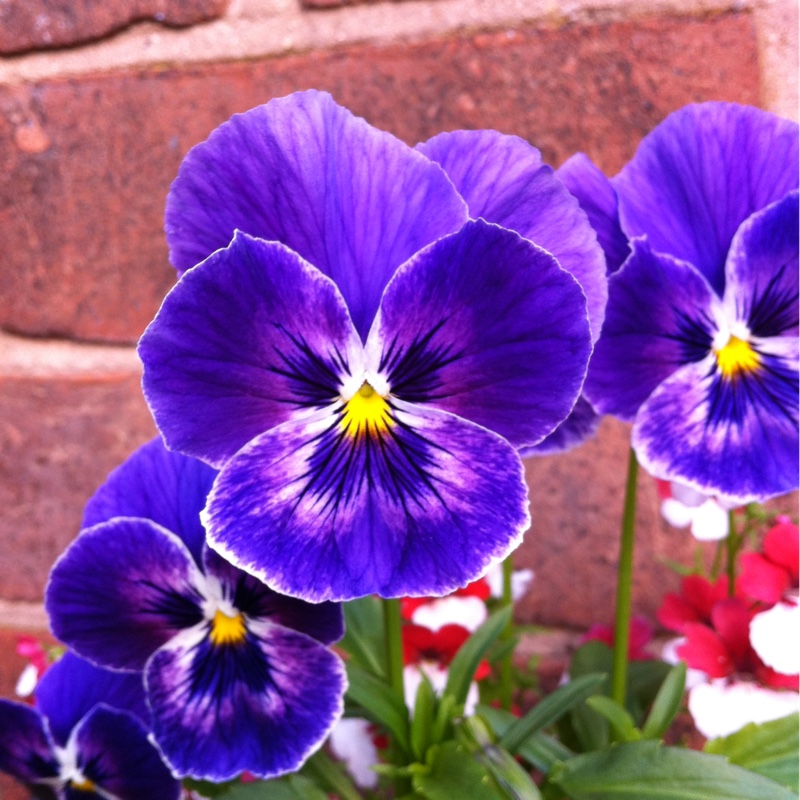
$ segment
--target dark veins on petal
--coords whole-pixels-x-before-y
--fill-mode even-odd
[[[175,629],[182,629],[191,627],[202,621],[203,617],[201,609],[202,597],[192,589],[192,596],[188,597],[158,584],[147,581],[140,582],[149,588],[155,597],[142,608],[143,614],[152,614],[160,620],[167,619]]]
[[[710,374],[715,375],[709,390],[710,399],[706,427],[712,429],[719,426],[742,425],[751,411],[756,409],[766,416],[784,416],[792,425],[796,424],[797,412],[796,372],[791,371],[780,359],[759,353],[761,362],[758,368],[752,372],[740,373],[733,379],[721,377],[715,364]]]
[[[209,637],[205,637],[197,647],[191,664],[189,693],[191,697],[206,700],[213,698],[218,703],[232,696],[232,687],[243,684],[252,694],[262,694],[269,690],[276,688],[271,673],[273,668],[252,634],[248,632],[246,636],[241,642],[234,644],[214,645]]]
[[[350,374],[349,366],[345,357],[334,344],[332,352],[326,358],[309,345],[302,336],[289,332],[281,325],[275,325],[287,339],[285,346],[274,348],[277,358],[277,363],[270,367],[271,371],[285,378],[290,382],[291,396],[278,399],[281,402],[305,408],[324,407],[339,397],[342,376]]]
[[[389,423],[384,429],[372,430],[366,434],[353,436],[346,432],[341,423],[343,412],[335,417],[335,421],[315,438],[317,445],[309,462],[309,469],[299,479],[307,482],[299,501],[307,493],[323,500],[322,511],[335,516],[338,506],[346,507],[351,501],[364,493],[379,490],[388,496],[389,501],[408,510],[410,505],[422,506],[424,498],[434,495],[444,504],[427,469],[435,464],[434,451],[443,449],[397,418],[391,411],[393,407],[389,400]]]
[[[796,264],[787,263],[782,265],[766,286],[758,290],[758,296],[754,294],[749,300],[745,298],[740,302],[737,297],[737,310],[740,319],[746,319],[751,332],[756,336],[765,337],[778,336],[796,327],[798,323],[798,289],[788,288],[784,275],[787,269],[796,269]]]
[[[416,403],[436,400],[444,396],[437,393],[442,384],[439,371],[464,355],[464,349],[456,349],[452,341],[437,343],[433,340],[448,320],[444,319],[432,326],[424,335],[417,334],[410,344],[398,344],[398,335],[394,336],[388,346],[384,347],[379,368],[380,372],[387,375],[393,394],[405,401]]]
[[[706,312],[693,309],[695,315],[700,314],[702,321],[690,316],[680,308],[673,306],[673,310],[677,327],[677,332],[666,336],[677,342],[680,348],[680,363],[684,364],[699,361],[706,357],[711,349],[712,339],[710,332],[714,327],[713,322]]]

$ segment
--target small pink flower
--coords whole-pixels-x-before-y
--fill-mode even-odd
[[[737,591],[742,594],[755,600],[770,604],[778,603],[784,595],[798,588],[800,570],[798,566],[799,547],[798,542],[798,526],[792,523],[788,518],[780,517],[777,522],[765,535],[761,553],[748,553],[741,556],[742,571],[737,581]]]
[[[628,654],[629,660],[650,660],[654,657],[645,649],[647,645],[652,640],[653,632],[652,626],[646,618],[639,616],[635,616],[631,619],[630,628]],[[591,626],[587,632],[580,640],[583,643],[594,640],[601,641],[610,647],[614,646],[614,631],[611,626],[596,624]]]

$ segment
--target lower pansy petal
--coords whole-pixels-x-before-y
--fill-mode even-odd
[[[4,772],[26,783],[56,779],[59,774],[59,765],[54,753],[53,746],[47,734],[43,718],[35,709],[20,703],[0,699],[0,772]]]
[[[720,303],[707,282],[691,265],[652,251],[645,240],[635,240],[633,244],[633,253],[623,267],[609,279],[609,299],[603,331],[592,356],[583,394],[599,413],[612,415],[631,422],[641,405],[654,390],[683,364],[699,361],[710,352]]]
[[[311,753],[319,747],[341,715],[346,684],[342,660],[310,637],[269,623],[250,621],[238,641],[214,644],[204,625],[185,631],[152,656],[146,670],[148,697],[153,713],[153,735],[162,754],[177,775],[217,781],[230,780],[246,770],[259,777],[268,778],[296,770]]]
[[[48,728],[56,744],[63,747],[75,727],[99,703],[133,714],[146,725],[150,717],[146,704],[143,679],[140,673],[118,672],[100,668],[69,651],[47,669],[36,687],[35,694],[36,705],[48,722]]]
[[[465,225],[459,232],[438,241],[403,266],[388,285],[367,343],[368,368],[384,378],[392,394],[403,401],[423,404],[458,415],[500,434],[516,447],[537,444],[568,416],[580,393],[591,348],[585,296],[576,280],[561,268],[551,255],[509,230],[479,220]]]
[[[733,240],[726,265],[726,285],[724,299],[729,318],[743,322],[754,337],[797,336],[798,322],[798,259],[799,213],[798,192],[795,191],[752,216],[740,227]]]
[[[185,545],[174,535],[147,520],[128,518],[118,518],[83,531],[53,567],[46,592],[46,606],[54,635],[84,657],[104,666],[121,669],[141,670],[152,653],[179,631],[197,623],[203,618],[202,597],[198,589],[203,583],[203,577]]]
[[[531,447],[523,447],[519,449],[520,456],[524,458],[556,454],[569,451],[595,435],[601,419],[585,398],[581,396],[568,417],[551,433],[540,443]]]
[[[274,591],[258,579],[234,566],[206,546],[204,553],[205,575],[217,579],[219,589],[230,604],[249,618],[265,621],[303,633],[326,645],[336,642],[344,635],[344,621],[341,604],[326,602],[312,604]]]
[[[652,474],[660,478],[680,481],[708,494],[721,494],[738,504],[766,499],[798,488],[798,369],[779,358],[763,357],[757,370],[728,378],[721,375],[713,355],[700,362],[682,367],[654,392],[640,410],[633,429],[632,443],[641,464]]]
[[[523,467],[512,446],[495,434],[450,414],[394,403],[380,429],[352,432],[339,418],[287,423],[249,443],[221,472],[204,513],[211,546],[245,570],[259,577],[278,591],[315,602],[328,599],[344,600],[373,593],[388,597],[446,594],[480,576],[493,560],[502,558],[516,547],[529,523]]]
[[[180,783],[173,778],[156,749],[148,740],[148,732],[139,720],[129,714],[101,705],[91,711],[74,732],[71,747],[75,751],[77,773],[82,779],[78,786],[74,786],[76,798],[99,797],[117,800],[177,800],[181,791]]]

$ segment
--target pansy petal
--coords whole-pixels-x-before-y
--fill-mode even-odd
[[[585,398],[581,395],[567,418],[537,445],[519,448],[520,457],[524,458],[549,455],[566,452],[578,446],[588,439],[594,436],[598,429],[601,417],[595,411]]]
[[[53,745],[48,736],[42,715],[30,706],[0,698],[0,772],[4,772],[23,782],[30,783],[38,780],[56,778],[59,773],[59,765],[54,753]]]
[[[36,705],[48,722],[49,729],[56,743],[63,747],[67,742],[72,731],[84,716],[100,703],[133,714],[145,724],[149,723],[150,716],[146,703],[142,676],[138,673],[114,672],[96,666],[68,651],[44,673],[35,690]]]
[[[177,800],[181,792],[180,784],[170,773],[156,749],[148,740],[148,732],[138,719],[127,713],[100,704],[81,723],[74,733],[74,745],[77,752],[77,766],[81,773],[100,790],[122,800]],[[77,793],[78,798],[86,795]]]
[[[204,554],[205,571],[207,576],[212,576],[217,579],[226,599],[237,609],[249,618],[267,621],[305,634],[326,645],[336,642],[344,635],[344,619],[340,604],[328,602],[313,604],[275,592],[259,580],[232,565],[215,552],[206,546]]]
[[[724,291],[725,261],[733,237],[740,225],[751,215],[798,187],[798,125],[757,108],[722,103],[705,103],[687,106],[672,114],[643,139],[634,157],[612,181],[618,194],[622,227],[630,238],[646,235],[653,249],[689,262],[697,267],[720,296]]]
[[[339,291],[329,279],[282,244],[263,241],[238,233],[228,248],[218,251],[182,278],[166,297],[159,312],[140,340],[139,352],[144,363],[143,391],[168,446],[220,466],[253,437],[300,413],[307,413],[326,405],[339,395],[341,379],[349,374],[348,363],[361,355],[361,345]]]
[[[798,271],[800,230],[798,192],[792,192],[782,199],[750,217],[738,230],[732,244],[726,267],[726,285],[724,301],[730,319],[743,322],[755,337],[798,336]]]
[[[657,386],[684,364],[701,360],[709,353],[715,329],[715,310],[719,303],[708,284],[692,266],[652,251],[645,240],[638,240],[633,243],[633,253],[622,268],[609,279],[609,301],[602,335],[594,350],[584,390],[585,396],[600,413],[613,415],[626,421],[632,421],[641,405]]]
[[[468,205],[471,218],[480,218],[515,231],[551,253],[562,267],[578,280],[587,298],[589,319],[594,341],[599,336],[607,298],[607,287],[605,261],[592,226],[576,200],[548,166],[543,163],[539,151],[519,137],[502,134],[492,130],[442,133],[416,148],[441,165]]]
[[[529,523],[522,465],[512,447],[497,435],[447,413],[396,406],[384,432],[351,436],[338,419],[289,422],[249,443],[221,472],[204,513],[210,545],[238,566],[261,578],[276,590],[315,602],[328,599],[348,599],[372,593],[388,597],[446,594],[481,575],[493,560],[501,559],[517,545]]]
[[[616,272],[631,252],[628,240],[620,225],[617,195],[610,181],[596,165],[583,153],[578,152],[556,169],[556,175],[576,198],[596,233],[598,241],[605,255],[607,275]]]
[[[198,588],[203,582],[203,577],[187,549],[177,537],[147,520],[131,518],[116,518],[111,521],[83,531],[54,566],[47,588],[45,601],[54,635],[85,657],[100,665],[118,669],[141,670],[152,653],[179,631],[200,621],[203,616]]]
[[[148,519],[180,537],[199,565],[206,536],[199,517],[217,472],[201,461],[167,450],[159,437],[137,449],[122,465],[111,472],[102,486],[95,493],[85,507],[82,528],[87,528],[119,516]]]
[[[648,472],[660,478],[680,481],[704,492],[722,494],[739,504],[766,499],[798,488],[798,393],[797,372],[782,359],[763,356],[759,369],[751,374],[743,373],[731,379],[720,376],[714,355],[682,367],[657,388],[640,409],[632,432],[632,444],[640,462]]]
[[[147,690],[154,717],[154,740],[176,775],[219,781],[231,779],[246,770],[259,777],[271,777],[295,770],[321,744],[341,714],[346,683],[340,659],[310,637],[269,623],[249,621],[246,639],[235,644],[213,645],[201,626],[185,631],[154,654],[146,669]]]
[[[443,235],[457,230],[466,219],[466,206],[440,168],[390,134],[378,130],[335,103],[329,94],[307,90],[236,115],[213,132],[207,141],[189,151],[168,196],[165,226],[173,265],[182,273],[229,243],[236,228],[260,238],[284,243],[335,281],[350,308],[356,328],[365,338],[385,286],[395,269],[421,248]]]
[[[500,434],[516,447],[538,443],[569,415],[579,395],[591,349],[584,296],[577,282],[547,253],[511,231],[479,220],[467,223],[457,234],[444,238],[404,265],[388,285],[367,344],[369,367],[386,378],[392,395],[404,401],[423,404],[458,415]]]

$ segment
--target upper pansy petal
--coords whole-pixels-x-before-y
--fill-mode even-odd
[[[726,267],[726,283],[724,303],[730,319],[744,323],[752,335],[758,337],[791,336],[796,337],[798,332],[798,284],[799,240],[800,234],[798,192],[795,191],[749,218],[738,230],[733,240]]]
[[[404,401],[424,404],[458,415],[500,434],[516,447],[538,443],[569,415],[580,393],[591,348],[585,298],[576,280],[561,268],[550,254],[510,230],[480,220],[467,223],[459,232],[438,241],[399,269],[387,288],[367,344],[368,369],[384,377],[393,396]]]
[[[42,717],[36,710],[26,705],[0,698],[0,772],[4,772],[23,782],[30,783],[43,779],[58,778],[59,766]]]
[[[147,739],[148,732],[139,720],[127,713],[101,705],[95,708],[80,724],[74,733],[74,744],[77,755],[77,766],[83,776],[104,793],[97,796],[105,798],[110,794],[116,800],[178,800],[181,793],[180,784],[170,773],[156,749]],[[77,797],[84,797],[86,793],[77,792]]]
[[[252,438],[298,414],[329,404],[340,392],[340,383],[361,353],[361,345],[340,293],[332,281],[283,245],[264,241],[239,233],[232,243],[183,276],[167,296],[157,316],[144,333],[138,348],[144,365],[143,391],[168,446],[220,466]]]
[[[524,458],[562,453],[577,447],[596,433],[601,419],[589,403],[581,396],[577,401],[569,416],[551,433],[537,445],[519,448],[520,457]]]
[[[613,180],[619,199],[622,227],[630,238],[647,235],[653,249],[695,264],[719,295],[723,294],[727,253],[737,228],[752,214],[798,188],[798,124],[753,107],[713,102],[686,106],[670,115],[643,139],[634,157]]]
[[[54,635],[85,657],[101,665],[118,669],[141,670],[152,653],[179,631],[203,619],[201,587],[204,579],[186,547],[176,536],[146,520],[131,518],[116,518],[108,522],[83,531],[61,557],[52,570],[46,592],[45,602]]]
[[[218,554],[206,546],[204,554],[204,560],[207,576],[216,578],[226,600],[248,618],[265,621],[301,632],[326,645],[336,642],[344,635],[344,619],[340,604],[328,602],[313,604],[275,592],[259,580],[229,563]]]
[[[466,219],[466,206],[440,168],[393,136],[376,129],[337,104],[328,93],[308,91],[275,100],[233,117],[187,154],[168,196],[165,224],[172,262],[181,273],[228,245],[236,229],[264,239],[282,242],[334,280],[345,298],[358,331],[365,338],[385,285],[396,268],[421,248],[445,234],[458,229]]]
[[[295,770],[321,744],[341,714],[346,683],[341,660],[309,636],[265,622],[248,621],[245,636],[239,642],[215,645],[200,626],[183,632],[155,654],[146,669],[146,680],[154,721],[154,739],[175,774],[216,781],[229,780],[245,770],[265,779]]]
[[[521,463],[513,448],[496,434],[444,412],[410,407],[394,402],[382,429],[351,433],[338,415],[326,420],[288,422],[247,445],[223,470],[211,495],[205,516],[210,545],[242,568],[260,577],[278,591],[311,600],[348,599],[376,592],[387,597],[446,594],[478,577],[492,563],[516,547],[529,523],[526,487]]]
[[[684,482],[704,492],[721,494],[738,504],[762,500],[794,490],[798,484],[798,365],[774,356],[762,356],[758,369],[751,374],[743,373],[731,379],[720,375],[713,353],[702,361],[683,366],[657,388],[640,409],[633,429],[632,443],[640,462],[652,474],[661,478]]]
[[[583,153],[576,153],[559,167],[555,174],[566,186],[572,195],[576,197],[581,207],[587,216],[605,256],[607,274],[615,273],[630,254],[628,238],[623,232],[620,224],[617,194],[611,182],[597,166]]]
[[[635,240],[633,244],[633,253],[623,267],[609,279],[609,299],[603,333],[594,350],[584,390],[585,395],[600,414],[611,414],[629,422],[652,391],[682,365],[703,359],[710,351],[720,304],[707,282],[691,265],[652,251],[645,240]]]
[[[180,537],[199,565],[206,536],[199,517],[217,472],[201,461],[167,450],[160,438],[156,438],[138,449],[122,464],[110,473],[107,479],[88,502],[85,509],[82,527],[87,528],[119,516],[144,518],[150,520]]]
[[[113,672],[96,666],[68,651],[56,663],[49,667],[36,686],[35,693],[36,705],[48,722],[49,730],[57,744],[63,748],[75,726],[99,703],[133,714],[146,725],[149,721],[149,712],[146,704],[142,674]]]
[[[548,166],[542,163],[540,152],[521,138],[489,130],[442,133],[416,148],[441,165],[466,201],[473,219],[481,218],[517,232],[551,253],[563,268],[577,279],[586,295],[590,325],[595,340],[600,334],[607,297],[606,271],[603,255],[592,226],[576,200]]]

